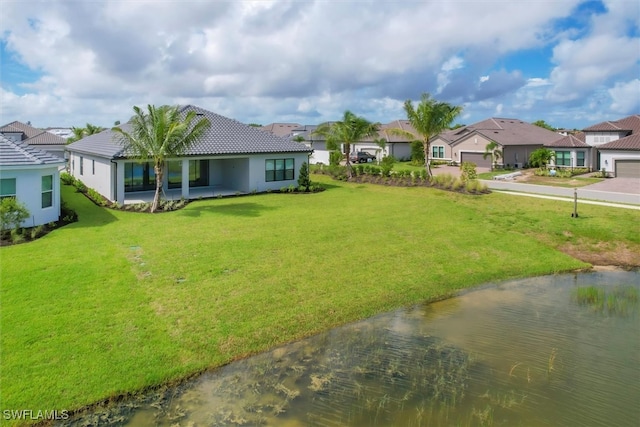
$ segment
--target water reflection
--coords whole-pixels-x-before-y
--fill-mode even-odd
[[[340,328],[222,368],[174,389],[152,392],[141,401],[130,401],[71,422],[77,425],[116,423],[134,426],[151,425],[235,426],[240,425],[289,426],[511,426],[515,425],[532,426],[636,426],[640,420],[640,329],[637,309],[640,272],[605,272],[542,277],[500,284],[444,301],[400,310]],[[603,305],[581,301],[579,293],[598,295],[598,290],[606,291]],[[607,295],[612,295],[625,309],[606,311]]]

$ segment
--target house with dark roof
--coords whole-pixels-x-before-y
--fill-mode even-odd
[[[465,126],[439,134],[430,141],[431,149],[430,158],[434,160],[445,160],[458,163],[465,162],[471,162],[482,168],[490,168],[492,161],[491,156],[485,156],[486,146],[492,142],[497,144],[502,153],[502,158],[497,160],[497,164],[507,167],[522,168],[528,162],[530,154],[535,150],[558,139],[559,135],[557,133],[515,118],[491,118],[469,125]]]
[[[592,150],[591,166],[593,170],[605,171],[606,175],[617,177],[627,177],[640,178],[640,115],[632,115],[619,120],[602,122],[584,129],[585,142]]]
[[[59,170],[65,163],[63,159],[59,157],[38,149],[20,140],[13,140],[0,135],[0,199],[7,197],[14,197],[28,209],[30,217],[22,223],[22,227],[32,227],[56,221],[60,218],[60,183]]]
[[[168,160],[164,175],[163,192],[168,199],[189,199],[275,190],[297,184],[300,168],[303,162],[307,162],[312,150],[305,145],[288,140],[198,107],[187,105],[180,108],[181,113],[193,111],[209,120],[212,126],[197,142],[178,157]],[[111,129],[89,136],[67,146],[69,161],[69,170],[72,175],[110,200],[121,204],[138,202],[151,199],[155,188],[155,177],[152,163],[137,158],[120,143]],[[130,128],[129,123],[120,127],[127,132]]]
[[[0,132],[4,137],[10,140],[24,142],[38,149],[48,152],[61,158],[64,158],[64,152],[66,143],[66,139],[45,130],[38,129],[18,121],[15,121],[0,127]]]

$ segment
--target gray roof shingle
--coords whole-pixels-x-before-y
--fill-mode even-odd
[[[246,154],[310,152],[309,148],[304,145],[271,134],[259,129],[195,106],[187,105],[180,108],[181,113],[186,114],[189,110],[210,120],[211,128],[200,138],[201,139],[181,155],[185,156],[246,155]],[[111,130],[106,130],[100,133],[86,137],[69,145],[67,150],[109,158],[128,158],[133,157],[133,152],[127,152],[118,140],[117,135]],[[126,131],[132,129],[128,123],[119,127]]]
[[[56,156],[28,145],[24,141],[16,142],[8,139],[0,134],[0,166],[27,166],[65,164],[64,160]]]
[[[66,139],[52,133],[38,129],[18,121],[15,121],[0,127],[0,134],[5,133],[22,133],[24,136],[23,141],[29,144],[38,145],[66,145]]]

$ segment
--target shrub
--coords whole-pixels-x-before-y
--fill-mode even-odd
[[[341,152],[338,150],[334,150],[329,153],[329,156],[330,166],[339,166],[340,162],[341,161],[343,156]]]
[[[303,162],[302,164],[299,172],[298,185],[304,191],[308,190],[308,189],[310,185],[309,170],[307,162]]]
[[[60,175],[60,177],[62,184],[67,185],[74,185],[76,180],[73,176],[68,173],[64,172],[63,171]]]
[[[0,230],[14,230],[20,227],[22,222],[29,218],[30,213],[24,204],[18,202],[15,197],[5,197],[0,202]]]
[[[396,160],[393,156],[385,156],[380,163],[380,168],[382,176],[387,177],[389,177],[394,164]]]
[[[461,178],[462,180],[465,184],[471,180],[473,180],[477,179],[476,164],[471,162],[463,162],[460,167],[462,171]]]
[[[74,184],[78,192],[80,192],[84,194],[86,194],[87,190],[87,188],[85,184],[81,181],[76,179],[74,182]]]
[[[76,212],[72,209],[68,207],[68,206],[63,200],[61,203],[61,217],[63,222],[68,223],[76,222],[78,220],[78,216]]]
[[[418,165],[425,165],[425,160],[423,143],[420,141],[413,141],[411,144],[411,163]]]

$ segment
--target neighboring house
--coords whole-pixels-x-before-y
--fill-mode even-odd
[[[605,171],[609,176],[622,177],[640,177],[640,115],[633,115],[616,121],[608,121],[597,124],[584,129],[586,144],[591,147],[591,170]]]
[[[63,159],[29,145],[22,141],[15,141],[0,135],[0,199],[7,197],[14,197],[28,209],[30,217],[22,223],[22,227],[32,227],[59,220],[60,214],[60,187],[59,168],[65,164]]]
[[[31,126],[17,121],[15,121],[0,127],[0,133],[6,138],[15,141],[21,141],[36,148],[57,156],[64,159],[66,139],[47,131],[35,128]]]
[[[569,134],[551,143],[545,144],[545,147],[555,152],[555,157],[550,161],[550,166],[561,168],[565,167],[574,168],[587,168],[592,171],[593,155],[592,147],[585,142],[585,132],[580,132],[573,135]]]
[[[181,156],[168,161],[164,177],[163,189],[167,198],[184,199],[275,190],[292,185],[296,186],[300,168],[303,162],[307,162],[311,150],[305,145],[272,135],[257,128],[249,126],[198,107],[189,105],[181,107],[181,112],[193,111],[209,119],[211,127],[196,143]],[[97,191],[109,200],[123,204],[149,199],[155,189],[153,164],[136,158],[119,143],[113,131],[107,130],[100,133],[88,136],[67,146],[70,173],[89,187]],[[126,131],[130,130],[130,125],[125,124],[120,127]]]
[[[270,133],[276,136],[281,137],[288,137],[292,135],[293,130],[298,128],[302,125],[295,123],[273,123],[260,127],[259,129]]]
[[[411,141],[405,137],[394,134],[388,129],[397,128],[416,133],[407,120],[396,120],[389,123],[381,125],[377,136],[367,138],[350,145],[351,153],[362,151],[375,155],[378,161],[387,156],[392,156],[399,160],[409,160],[411,157]],[[304,138],[304,143],[313,150],[310,160],[310,164],[329,164],[330,154],[330,150],[326,147],[326,142],[323,136],[315,134],[316,125],[304,125],[292,130],[290,138],[301,136]],[[384,150],[375,140],[378,139],[384,140],[385,144]]]
[[[72,128],[54,127],[50,127],[45,129],[48,132],[58,136],[64,138],[65,140],[73,136],[73,133]]]
[[[498,166],[521,168],[528,163],[531,152],[558,139],[557,133],[515,118],[490,118],[471,125],[465,126],[445,132],[431,139],[431,148],[430,159],[435,160],[445,160],[459,163],[467,161],[473,163],[482,168],[491,168],[492,159],[490,155],[485,157],[486,146],[492,141],[496,142],[502,153],[502,158],[497,161]]]

